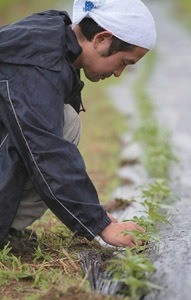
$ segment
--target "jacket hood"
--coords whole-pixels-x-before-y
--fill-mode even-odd
[[[63,61],[65,57],[71,62],[75,61],[81,52],[82,50],[78,43],[74,33],[70,27],[71,21],[67,13],[67,12],[52,10],[51,10],[31,15],[15,23],[0,28],[0,62],[24,65],[34,65],[55,71],[59,71],[62,69]]]

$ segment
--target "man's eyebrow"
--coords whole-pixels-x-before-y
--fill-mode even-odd
[[[128,60],[131,65],[132,63],[132,65],[136,63],[133,59],[132,60]]]
[[[134,65],[136,62],[132,59],[126,59],[124,60],[127,65],[132,64],[130,65]]]

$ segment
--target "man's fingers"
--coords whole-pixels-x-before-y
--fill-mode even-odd
[[[126,228],[126,229],[130,230],[134,231],[132,230],[137,230],[143,233],[145,233],[145,229],[137,224],[137,223],[131,221],[127,221],[120,224],[124,224]]]
[[[143,241],[142,240],[138,240],[137,244],[139,245],[137,246],[142,246],[143,245]]]
[[[132,241],[129,245],[130,248],[134,248],[135,247],[135,243],[133,242]]]
[[[136,224],[136,229],[141,232],[144,233],[145,233],[145,229],[140,226]]]
[[[128,238],[130,239],[129,243],[130,247],[141,246],[143,245],[143,241],[141,240],[135,240],[137,239],[133,236],[129,235]]]
[[[129,234],[130,235],[124,236],[125,235],[121,236],[121,240],[123,244],[122,246],[127,247],[133,248],[135,247],[135,243],[134,238],[133,236]]]

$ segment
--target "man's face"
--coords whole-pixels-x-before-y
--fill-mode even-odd
[[[86,77],[90,80],[94,82],[98,82],[100,79],[103,80],[112,76],[119,77],[122,73],[126,67],[126,66],[134,64],[146,54],[149,51],[143,48],[137,47],[136,47],[131,51],[118,52],[110,56],[106,56],[107,50],[108,52],[109,46],[101,50],[104,50],[102,51],[95,51],[94,55],[92,55],[92,59],[89,60],[83,67]]]

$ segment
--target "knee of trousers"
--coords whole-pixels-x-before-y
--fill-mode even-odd
[[[29,226],[36,220],[40,218],[45,212],[48,208],[39,195],[36,191],[29,177],[27,177],[24,185],[22,197],[15,218],[11,227],[17,230],[21,230],[24,229]]]
[[[79,143],[82,129],[82,126],[81,121],[79,116],[72,106],[69,104],[65,104],[64,107],[64,120],[63,137],[64,139],[76,145]]]

